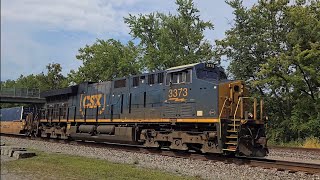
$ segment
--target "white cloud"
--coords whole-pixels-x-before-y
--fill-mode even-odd
[[[45,69],[45,65],[54,61],[60,63],[67,73],[70,69],[77,69],[80,63],[74,59],[78,48],[82,47],[86,44],[91,44],[97,38],[107,39],[112,38],[120,39],[126,41],[129,37],[129,29],[123,21],[123,17],[125,17],[129,14],[144,14],[156,11],[165,12],[174,12],[177,7],[174,3],[174,0],[1,0],[1,70],[2,80],[8,78],[15,79],[21,74],[39,73]],[[227,19],[232,19],[231,9],[224,2],[224,0],[215,1],[209,0],[195,0],[196,5],[200,10],[202,19],[213,21],[215,27],[215,31],[205,31],[206,38],[212,42],[217,38],[222,38],[225,30],[229,27]],[[50,44],[53,39],[57,39],[54,44]],[[42,36],[47,36],[48,40]]]
[[[45,65],[52,62],[61,63],[65,73],[72,69],[77,69],[81,63],[74,59],[78,49],[86,44],[91,44],[97,38],[101,38],[105,39],[112,38],[120,39],[124,40],[129,38],[128,34],[129,30],[123,21],[123,17],[130,14],[146,13],[157,10],[167,10],[175,3],[169,0],[163,1],[135,0],[56,0],[2,0],[1,6],[1,80],[10,79],[16,79],[21,74],[27,75],[33,73],[37,74],[45,70]],[[55,44],[50,44],[53,40]]]
[[[122,17],[127,14],[127,11],[121,8],[133,5],[140,0],[119,1],[113,0],[109,1],[95,0],[53,0],[55,1],[47,0],[48,1],[40,0],[8,0],[6,1],[2,1],[2,16],[3,20],[13,22],[20,22],[28,24],[37,24],[38,27],[46,29],[61,29],[73,31],[81,31],[93,33],[111,32],[116,33],[126,33],[126,28],[123,22]]]

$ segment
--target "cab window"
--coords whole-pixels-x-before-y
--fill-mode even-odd
[[[197,72],[197,78],[200,79],[218,79],[218,75],[216,71],[207,70],[205,69],[198,69]]]

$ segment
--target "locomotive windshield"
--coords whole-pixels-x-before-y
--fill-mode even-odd
[[[202,67],[198,67],[196,70],[197,77],[198,79],[202,79],[210,81],[215,80],[223,80],[227,79],[227,77],[223,69],[223,68],[215,66],[214,64],[208,63]]]

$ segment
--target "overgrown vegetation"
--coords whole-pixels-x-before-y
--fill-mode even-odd
[[[303,145],[303,147],[308,148],[320,148],[320,139],[318,138],[310,137],[306,139]]]
[[[41,152],[37,152],[38,155],[36,157],[7,162],[0,164],[10,172],[8,173],[15,173],[23,175],[25,174],[32,175],[33,179],[103,179],[153,179],[157,180],[168,179],[177,179],[175,180],[184,179],[195,179],[197,178],[176,175],[176,174],[165,173],[157,170],[145,169],[140,168],[134,165],[124,164],[117,164],[102,160],[69,155],[45,153]]]
[[[269,141],[268,144],[272,146],[278,146],[291,147],[295,147],[312,148],[320,148],[320,139],[315,137],[309,137],[305,139],[299,139],[292,141],[287,142],[281,141],[281,142],[273,140]]]
[[[18,86],[29,87],[36,87],[44,90],[65,87],[69,84],[80,83],[86,81],[94,81],[98,82],[135,74],[146,71],[153,71],[190,63],[212,60],[217,63],[224,59],[230,63],[228,71],[232,79],[243,79],[248,84],[252,95],[264,98],[266,110],[269,116],[268,129],[268,134],[271,141],[288,143],[286,142],[299,141],[311,137],[320,138],[320,19],[320,2],[315,0],[299,0],[292,2],[285,0],[272,1],[268,0],[260,0],[251,7],[244,6],[241,0],[231,0],[227,2],[233,10],[235,16],[232,28],[226,31],[226,38],[216,41],[215,47],[205,39],[203,34],[205,30],[213,30],[213,24],[202,20],[192,0],[177,0],[177,12],[168,14],[156,12],[145,15],[141,14],[136,16],[130,15],[124,18],[124,22],[129,25],[131,37],[139,42],[135,44],[131,41],[125,44],[113,39],[103,40],[99,39],[92,45],[87,45],[79,50],[77,57],[84,64],[77,70],[72,70],[66,78],[61,75],[61,66],[57,64],[49,64],[47,74],[42,73],[38,75],[21,76],[17,81],[8,80],[0,85],[6,87]]]

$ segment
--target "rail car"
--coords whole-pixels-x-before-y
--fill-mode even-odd
[[[62,89],[47,91],[41,95],[46,98],[46,105],[35,114],[31,113],[26,119],[24,130],[29,134],[44,137],[105,142],[113,142],[127,144],[137,144],[152,148],[169,148],[173,150],[193,150],[205,153],[218,153],[228,155],[251,156],[262,157],[267,155],[268,151],[264,123],[263,102],[249,96],[244,81],[237,81],[228,80],[223,68],[211,63],[197,63],[171,68],[163,71],[120,78],[111,81],[95,83],[88,82]]]
[[[0,131],[1,133],[12,134],[24,134],[26,131],[25,127],[26,123],[26,121],[25,121],[27,117],[30,113],[34,113],[35,109],[34,108],[21,106],[21,107],[6,108],[0,109]]]

